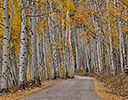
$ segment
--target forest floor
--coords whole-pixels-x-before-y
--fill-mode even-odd
[[[102,100],[127,100],[126,97],[120,96],[121,95],[117,95],[113,93],[112,94],[112,90],[104,86],[104,84],[96,79],[94,79],[95,86],[95,90],[98,95],[98,96],[102,98]]]
[[[117,75],[113,77],[112,75],[111,77],[111,74],[107,72],[103,74],[101,74],[101,75],[97,73],[98,74],[84,72],[80,71],[76,71],[75,73],[76,75],[85,76],[92,77],[94,78],[95,90],[99,97],[103,100],[128,100],[128,76],[125,74],[117,74]]]

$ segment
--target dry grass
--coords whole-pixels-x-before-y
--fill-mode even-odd
[[[24,96],[29,95],[36,92],[46,88],[52,86],[61,81],[61,79],[56,79],[58,80],[50,80],[43,83],[42,86],[39,87],[27,88],[24,90],[18,90],[17,92],[13,93],[0,94],[1,96],[0,95],[0,100],[18,100],[19,98],[23,98]]]
[[[100,75],[97,79],[100,81],[104,84],[104,86],[108,87],[111,91],[110,92],[117,95],[124,97],[128,97],[128,76],[126,76],[126,74],[121,75],[117,75],[113,77],[109,74],[104,74],[106,75]]]
[[[126,97],[119,96],[113,93],[111,93],[111,89],[108,88],[104,86],[102,82],[101,82],[96,79],[94,79],[95,86],[95,90],[96,92],[99,96],[99,98],[100,96],[102,100],[124,100],[125,98]]]

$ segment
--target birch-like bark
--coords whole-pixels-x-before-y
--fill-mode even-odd
[[[37,33],[36,31],[37,40],[36,44],[37,50],[36,49],[37,61],[37,65],[34,67],[36,67],[35,70],[35,74],[34,72],[35,76],[34,75],[35,79],[35,81],[36,79],[38,83],[36,84],[39,85],[41,84],[41,71],[42,73],[41,61],[40,48],[40,34],[37,26]],[[36,17],[36,25],[40,24],[39,23],[39,19],[40,18]],[[39,9],[37,9],[37,15],[39,13]]]
[[[7,75],[8,77],[8,70],[9,56],[9,0],[4,0],[3,3],[4,4],[3,7],[3,15],[4,25],[3,40],[3,55],[2,70],[1,85],[1,90],[5,90],[3,89],[7,90],[8,86],[7,82],[8,83]]]
[[[87,65],[87,71],[90,72],[90,68],[89,59],[89,45],[87,45],[85,49],[86,54],[85,52],[86,55]]]
[[[115,68],[114,64],[113,51],[112,38],[111,34],[112,36],[111,32],[109,35],[110,47],[110,62],[111,60],[110,65],[111,74],[114,76],[115,74]],[[108,23],[108,30],[110,33],[111,27],[111,23],[110,18],[108,18],[109,22]],[[107,10],[109,6],[109,0],[107,0]]]
[[[98,71],[98,67],[97,58],[97,41],[95,39],[94,46],[94,61],[95,69],[95,73],[99,72]]]
[[[122,27],[121,16],[121,12],[119,7],[120,7],[119,1],[117,0],[118,8],[118,15],[119,21],[118,19],[119,32],[119,37],[120,41],[119,39],[120,43],[120,55],[121,69],[122,73],[124,71],[123,67],[124,69],[124,65],[126,65],[126,59],[124,58],[125,54],[124,40]]]
[[[110,52],[111,64],[111,72],[113,76],[115,75],[115,71],[114,62],[113,55],[113,51],[112,38],[111,34],[109,35],[110,47]],[[109,23],[108,28],[109,26],[109,32],[111,28],[110,20],[109,19]]]
[[[35,78],[34,74],[35,76],[35,67],[37,66],[36,59],[36,36],[35,29],[36,31],[35,27],[36,23],[36,18],[34,17],[32,17],[32,32],[31,41],[31,45],[32,59],[32,83],[36,80],[33,78]],[[35,0],[32,0],[32,16],[35,16],[36,12],[35,11]]]
[[[110,43],[110,50],[111,62],[111,72],[114,77],[115,74],[115,69],[114,64],[113,53],[112,40],[111,34],[109,37]]]
[[[79,70],[79,60],[78,49],[77,38],[79,34],[77,30],[75,29],[76,34],[75,39],[75,48],[76,56],[76,60],[77,70]],[[78,42],[80,42],[79,40]]]
[[[101,73],[101,60],[100,59],[101,55],[100,57],[101,50],[100,45],[100,41],[98,41],[97,44],[97,50],[98,62],[99,66],[98,64],[99,70]]]
[[[74,77],[74,69],[75,65],[74,64],[74,59],[72,47],[71,38],[71,33],[70,29],[71,31],[70,24],[70,20],[69,11],[66,12],[68,12],[67,17],[69,21],[68,23],[69,27],[69,42],[70,50],[69,48],[70,54],[70,69],[69,76],[70,78]]]
[[[50,1],[50,7],[52,14],[51,12],[52,25],[52,34],[53,48],[53,54],[54,58],[53,56],[54,63],[56,67],[56,76],[58,79],[59,75],[59,70],[57,62],[57,53],[56,49],[55,36],[55,27],[53,26],[55,26],[54,22],[55,24],[54,19],[54,12],[52,6],[53,1],[51,0]]]
[[[94,45],[91,45],[91,72],[95,71],[94,70]]]
[[[65,78],[67,78],[67,74],[68,76],[67,71],[67,56],[66,47],[67,43],[65,34],[64,33],[64,15],[63,2],[62,3],[62,30],[63,42],[63,46],[64,44],[63,48],[64,62],[65,74],[64,72],[65,76],[64,74]]]
[[[44,57],[44,61],[46,74],[46,78],[48,81],[49,78],[47,65],[47,61],[46,50],[46,43],[45,36],[44,34],[43,41],[43,47]]]
[[[56,73],[55,66],[56,68],[54,61],[54,57],[52,49],[52,36],[53,32],[52,34],[52,28],[50,16],[48,14],[47,18],[49,27],[48,25],[47,28],[47,35],[49,43],[50,52],[51,54],[50,53],[51,61],[52,61],[50,65],[51,65],[51,69],[52,79],[55,79],[56,77]],[[47,12],[49,9],[49,5],[47,8]],[[49,3],[48,2],[48,4],[49,4]]]
[[[26,67],[27,67],[26,70],[27,74],[27,78],[28,80],[26,81],[30,82],[31,76],[30,78],[31,70],[31,66],[30,62],[31,64],[30,59],[31,59],[29,51],[29,47],[30,41],[29,36],[26,41],[26,58],[27,56],[26,60],[27,58]],[[28,24],[29,22],[28,28],[31,29],[31,21],[29,20],[31,20],[29,16],[28,19]],[[30,1],[27,1],[27,5],[30,5],[31,4]],[[31,34],[31,31],[30,33],[28,29],[27,34],[31,35],[29,34]],[[28,14],[30,10],[30,9],[29,7],[27,13]]]
[[[50,51],[51,55],[50,53],[51,59],[52,63],[51,61],[51,67],[52,79],[55,79],[56,75],[55,67],[56,67],[54,63],[54,57],[52,49],[52,44],[51,46],[52,41],[51,43],[52,38],[51,40],[52,35],[51,37],[52,33],[51,28],[50,17],[48,17],[48,26],[49,24],[48,30],[49,30],[47,34],[48,36],[49,45]]]
[[[24,76],[25,72],[24,74],[25,70],[25,66],[26,68],[25,63],[25,43],[26,29],[26,0],[21,0],[22,12],[22,23],[21,28],[22,26],[21,30],[21,34],[20,47],[19,62],[19,77],[18,86],[22,88],[24,88],[22,86],[24,85],[25,79],[25,74]]]
[[[67,24],[68,24],[66,21],[66,27],[65,40],[65,58],[66,56],[65,61],[67,72],[65,72],[66,76],[68,76],[69,72],[68,74],[69,70],[69,55],[68,57],[69,54],[68,49],[67,45],[68,47],[68,42],[67,44],[68,38],[68,31],[69,29]],[[68,10],[66,13],[66,16],[68,16]]]

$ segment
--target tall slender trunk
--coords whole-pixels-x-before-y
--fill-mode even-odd
[[[125,64],[126,66],[126,59],[124,57],[125,53],[124,40],[122,27],[121,16],[120,17],[121,13],[119,6],[120,8],[120,4],[118,0],[117,0],[118,8],[118,15],[119,21],[118,19],[119,32],[119,37],[120,41],[119,39],[120,43],[120,54],[121,68],[122,73],[124,71],[123,67],[124,67]]]
[[[46,49],[46,40],[44,36],[43,39],[43,45],[44,57],[44,61],[46,74],[46,79],[48,80],[49,79],[48,70],[47,62]]]
[[[32,83],[34,83],[35,79],[34,80],[35,76],[34,77],[35,74],[35,69],[37,64],[36,61],[36,32],[35,34],[36,27],[35,29],[36,22],[36,18],[34,17],[32,17],[32,32],[31,41],[31,45],[32,59]],[[33,6],[32,11],[32,16],[35,16],[36,15],[35,6],[35,0],[32,0],[32,8]]]
[[[50,17],[48,17],[48,23],[49,27],[48,30],[49,30],[47,34],[48,36],[49,46],[50,50],[51,62],[52,60],[51,65],[51,67],[52,79],[55,79],[56,75],[56,72],[55,67],[56,67],[54,63],[54,57],[52,49],[52,44],[51,46],[52,41],[51,43],[52,38],[51,40],[52,35],[51,37],[52,34],[51,27],[50,23],[51,25],[50,21]]]
[[[55,66],[56,68],[54,61],[54,57],[52,49],[52,27],[51,22],[49,14],[47,17],[48,23],[49,26],[47,26],[48,32],[47,30],[47,35],[49,43],[50,52],[51,54],[50,53],[51,59],[52,62],[51,63],[51,69],[52,79],[55,79],[56,77],[56,71]],[[49,9],[49,5],[47,8],[47,12]],[[49,4],[49,3],[48,2],[48,4]]]
[[[98,64],[98,67],[101,74],[101,58],[100,54],[101,56],[100,52],[101,54],[100,42],[99,40],[97,43],[97,50],[98,62],[99,66]]]
[[[70,29],[72,29],[70,28],[70,17],[68,12],[68,16],[67,17],[69,21],[69,46],[70,46],[69,52],[70,51],[70,72],[69,72],[69,77],[71,77],[71,78],[74,77],[74,67],[76,66],[74,65],[74,56],[73,55],[72,43],[71,43],[71,32]],[[68,11],[69,12],[69,11]]]
[[[111,61],[111,65],[110,69],[111,67],[111,72],[114,77],[115,73],[115,69],[114,64],[113,51],[112,38],[111,34],[109,35],[110,47],[110,57]],[[109,28],[109,32],[111,28],[110,19],[109,21],[109,27],[108,25]]]
[[[64,44],[63,49],[64,61],[65,75],[64,74],[65,78],[67,78],[67,59],[66,46],[67,40],[66,42],[66,37],[64,33],[64,14],[63,1],[62,3],[62,30],[63,42],[63,46]]]
[[[37,59],[37,66],[34,67],[36,67],[35,72],[36,70],[35,75],[35,81],[36,79],[38,83],[36,84],[39,85],[41,84],[41,71],[42,73],[41,61],[40,48],[40,34],[37,26],[37,30],[36,34],[37,38],[36,46],[37,48],[36,53],[37,57],[36,55]],[[40,24],[39,23],[39,19],[40,20],[37,16],[36,19],[36,25]],[[37,9],[37,15],[39,13],[39,9]]]
[[[114,64],[113,51],[113,46],[112,41],[113,43],[112,38],[111,34],[112,35],[110,32],[109,36],[110,46],[110,62],[111,60],[110,65],[110,70],[112,75],[114,76],[115,74],[115,68]],[[108,19],[108,29],[109,33],[111,29],[111,21],[109,17]],[[107,10],[109,6],[109,0],[107,2]]]
[[[7,90],[8,86],[8,77],[7,79],[8,75],[8,70],[9,56],[9,0],[4,0],[3,13],[4,26],[3,39],[3,55],[2,70],[1,85],[1,90],[5,90],[3,89]]]
[[[76,28],[75,30],[75,35],[76,33],[75,40],[75,47],[76,57],[76,61],[77,69],[78,71],[80,66],[79,65],[79,61],[78,48],[77,39],[78,40],[77,38],[79,34],[78,33]],[[78,43],[79,42],[81,41],[78,41]]]
[[[95,39],[94,46],[94,61],[95,69],[95,73],[99,72],[98,71],[98,67],[97,58],[97,48],[96,44],[97,46],[97,41]]]
[[[55,24],[54,19],[54,12],[52,6],[53,1],[51,0],[50,1],[50,7],[52,14],[51,12],[52,25],[52,34],[53,48],[53,54],[54,58],[52,59],[54,59],[54,63],[56,67],[56,76],[58,79],[59,75],[59,70],[57,62],[57,56],[56,45],[55,41],[56,43],[55,38],[55,26],[54,22]]]
[[[86,71],[90,72],[90,68],[89,59],[89,45],[87,45],[85,49],[86,54],[85,52],[86,55],[87,67]]]
[[[26,29],[26,0],[22,0],[21,2],[22,10],[22,23],[21,28],[22,26],[21,30],[21,34],[20,47],[20,51],[19,58],[20,56],[19,61],[19,77],[18,86],[22,88],[24,88],[21,86],[24,86],[25,78],[25,74],[24,76],[25,72],[25,66],[26,68],[25,63],[25,43]]]

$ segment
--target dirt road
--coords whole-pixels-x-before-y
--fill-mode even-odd
[[[68,80],[64,80],[61,82],[53,86],[48,88],[41,91],[25,97],[19,100],[101,100],[94,91],[94,86],[93,79],[92,79],[88,77],[74,76],[78,78],[76,79]]]

